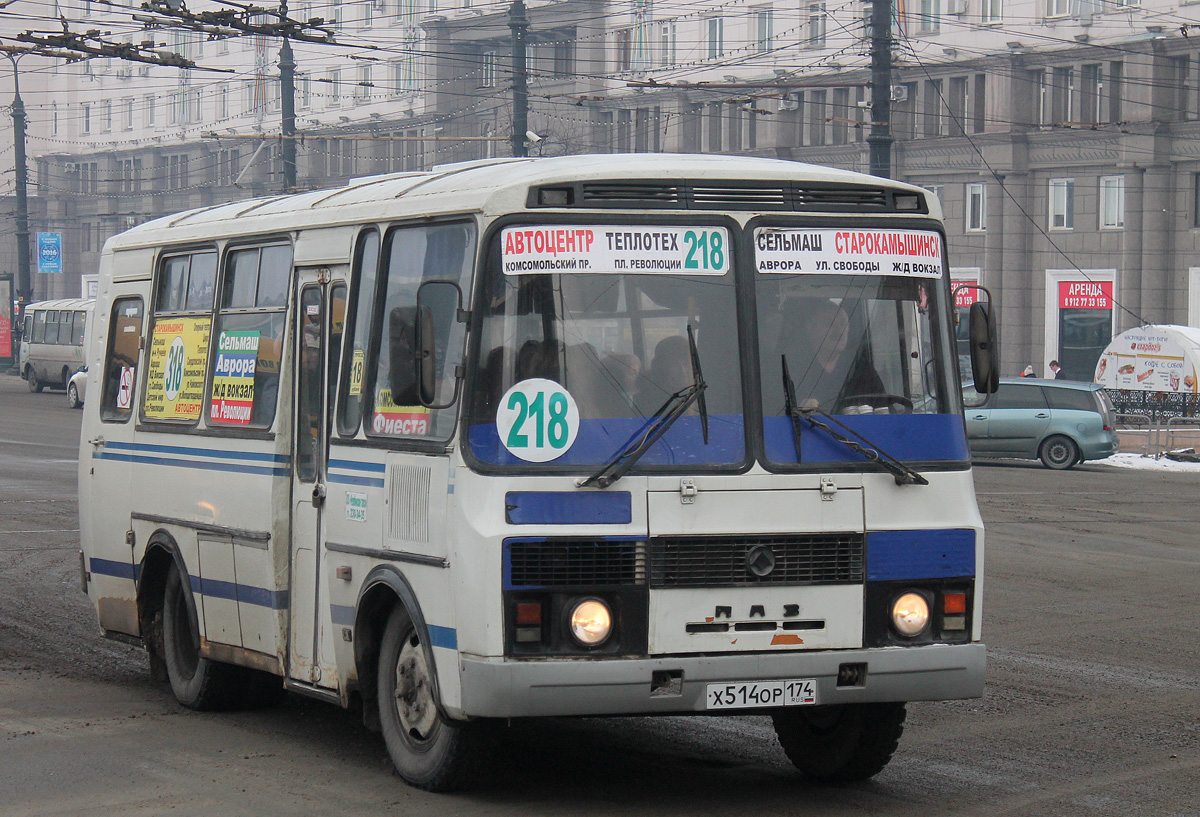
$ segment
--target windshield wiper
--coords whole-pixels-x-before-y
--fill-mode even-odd
[[[698,403],[704,442],[708,445],[708,419],[704,396],[707,386],[701,371],[692,328],[690,323],[687,328],[692,366],[693,380],[692,384],[670,395],[664,403],[651,416],[648,423],[614,457],[595,473],[577,483],[578,488],[594,484],[601,488],[606,488],[624,476],[637,462],[693,404]]]
[[[819,409],[804,409],[799,407],[796,401],[794,383],[789,373],[786,355],[782,355],[782,366],[785,401],[785,410],[791,418],[798,462],[800,458],[800,419],[807,420],[812,426],[825,432],[839,442],[865,457],[870,462],[878,464],[893,475],[898,485],[912,484],[929,485],[928,481],[922,475],[869,440],[863,435],[831,415]],[[838,432],[817,416],[840,427],[859,439],[860,443]]]

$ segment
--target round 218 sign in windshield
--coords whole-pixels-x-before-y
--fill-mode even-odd
[[[573,445],[579,429],[579,414],[577,405],[570,393],[559,384],[548,379],[534,378],[515,383],[504,395],[497,411],[496,424],[501,443],[515,457],[528,462],[549,462],[564,454]]]

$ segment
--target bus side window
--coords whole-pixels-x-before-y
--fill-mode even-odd
[[[352,301],[355,307],[348,312],[345,329],[347,340],[344,350],[345,359],[343,365],[347,375],[340,387],[338,431],[342,437],[352,437],[357,434],[361,423],[366,385],[366,357],[371,331],[371,317],[376,295],[380,243],[378,230],[370,229],[360,234],[354,260]]]
[[[140,298],[122,298],[115,301],[113,308],[102,380],[101,419],[112,422],[126,422],[132,414],[133,396],[136,383],[136,374],[139,341],[142,335],[143,317],[142,302]]]
[[[271,426],[276,412],[291,258],[290,244],[233,250],[227,257],[223,299],[214,334],[216,354],[211,356],[211,393],[207,418],[210,425],[265,429]]]
[[[85,333],[86,312],[82,311],[75,311],[73,317],[70,344],[80,346],[83,344]]]
[[[452,282],[465,289],[472,266],[475,238],[472,225],[453,223],[393,229],[388,233],[384,266],[386,270],[384,303],[376,305],[376,319],[381,321],[380,348],[372,361],[374,377],[371,381],[372,409],[368,433],[387,437],[444,439],[452,433],[457,407],[430,410],[418,404],[415,393],[401,394],[398,390],[414,392],[413,347],[415,343],[415,317],[418,291],[422,283],[434,281]],[[435,358],[441,370],[434,373],[435,404],[453,400],[455,372],[462,361],[466,325],[457,322],[439,323],[439,334],[434,336]],[[453,293],[453,287],[444,287],[447,291],[429,297],[441,298]]]

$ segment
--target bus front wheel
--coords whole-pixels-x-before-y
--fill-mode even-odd
[[[39,379],[35,371],[32,367],[27,367],[26,372],[26,380],[29,391],[35,393],[39,393],[43,391],[44,385]]]
[[[163,635],[164,657],[169,681],[176,699],[190,709],[207,710],[226,708],[234,685],[232,676],[237,668],[201,657],[199,629],[194,606],[188,603],[189,587],[185,584],[178,568],[173,565],[166,580],[163,603]]]
[[[906,713],[904,702],[887,702],[790,708],[773,713],[774,728],[787,757],[805,777],[821,783],[838,784],[865,780],[880,772],[889,762],[901,736]]]
[[[480,724],[448,721],[439,713],[434,689],[433,668],[427,659],[427,650],[408,612],[398,605],[390,614],[382,639],[377,674],[380,723],[387,748],[397,772],[409,784],[428,791],[450,791],[464,787],[481,772],[487,754],[484,727]]]

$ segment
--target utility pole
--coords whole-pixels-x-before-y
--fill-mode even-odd
[[[891,148],[893,141],[890,129],[890,121],[892,50],[892,0],[871,0],[872,7],[871,20],[871,67],[872,71],[871,126],[867,140],[869,147],[869,173],[886,178],[891,178]]]
[[[510,17],[509,26],[512,32],[513,112],[513,120],[511,141],[513,157],[524,157],[528,155],[526,146],[528,126],[528,94],[526,48],[526,41],[529,25],[523,0],[513,0],[509,13]]]
[[[282,120],[281,124],[282,140],[281,146],[284,182],[284,192],[290,193],[295,191],[297,187],[295,105],[295,65],[288,31],[284,29],[282,33],[282,41],[279,56]],[[288,12],[286,0],[281,0],[279,13],[282,20],[288,20]]]
[[[26,145],[26,117],[24,105],[19,90],[19,73],[17,65],[19,55],[8,53],[8,57],[12,63],[14,75],[14,99],[12,105],[12,116],[14,128],[14,143],[16,170],[16,234],[18,267],[17,292],[22,314],[25,307],[32,299],[32,289],[30,263],[30,237],[28,219]]]

